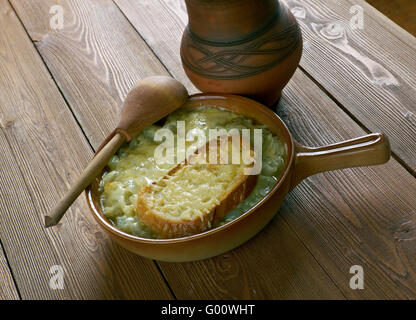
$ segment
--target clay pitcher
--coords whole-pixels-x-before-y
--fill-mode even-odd
[[[278,0],[185,0],[189,18],[189,22],[184,32],[181,44],[181,56],[184,69],[187,75],[197,88],[204,92],[229,93],[248,96],[270,106],[280,98],[281,92],[292,76],[298,66],[302,52],[302,38],[300,29],[295,18],[286,6]]]

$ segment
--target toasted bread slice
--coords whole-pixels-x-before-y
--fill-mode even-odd
[[[236,148],[235,140],[230,136],[218,138],[214,143],[208,143],[188,159],[174,168],[165,176],[140,190],[136,208],[137,213],[141,221],[146,224],[162,238],[175,238],[199,233],[207,230],[214,226],[224,217],[226,213],[233,209],[251,193],[257,181],[257,176],[249,174],[253,163],[246,165],[241,160],[239,164],[231,164],[232,152],[242,152],[240,147]],[[254,152],[248,148],[252,159],[254,159]],[[240,137],[237,144],[241,144]]]

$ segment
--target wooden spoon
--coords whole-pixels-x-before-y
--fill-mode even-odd
[[[129,92],[123,104],[120,114],[120,120],[115,130],[106,138],[98,149],[95,156],[79,178],[57,205],[51,213],[45,216],[45,228],[57,225],[70,206],[82,192],[102,170],[106,165],[110,159],[125,141],[129,141],[145,128],[161,119],[184,104],[188,98],[188,93],[185,87],[179,82],[171,77],[163,76],[153,76],[139,81],[135,87]]]

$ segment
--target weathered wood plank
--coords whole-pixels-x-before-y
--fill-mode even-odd
[[[219,286],[211,279],[227,278],[216,265],[220,265],[222,257],[211,261],[179,265],[162,264],[167,280],[177,283],[173,287],[177,296],[190,297],[195,293],[189,290],[189,283],[196,283],[220,297],[246,297],[247,287],[255,288],[262,298],[272,296],[279,281],[278,268],[273,264],[280,261],[269,256],[269,252],[280,252],[284,243],[277,240],[279,224],[285,221],[299,237],[347,298],[416,298],[416,276],[414,266],[415,239],[413,231],[416,213],[416,180],[393,159],[385,166],[338,171],[315,176],[304,182],[288,197],[275,220],[259,235],[252,241],[232,252],[236,261],[244,255],[244,274],[255,274],[255,278],[263,277],[261,281],[235,281],[232,295],[226,285]],[[298,140],[310,146],[334,142],[364,134],[363,130],[303,73],[298,70],[285,91],[278,108],[280,114]],[[175,76],[182,80],[179,55],[167,57],[180,40],[185,21],[184,9],[179,0],[151,1],[114,0],[151,47]],[[349,286],[349,268],[354,264],[362,265],[366,273],[365,290],[351,290]],[[171,31],[168,42],[154,31],[161,23],[162,18],[166,29]],[[303,277],[306,264],[300,262],[299,277]],[[260,283],[264,286],[273,285],[265,290],[259,289]],[[252,260],[245,255],[246,249]],[[206,274],[202,278],[197,275]]]
[[[58,2],[51,0],[10,1],[30,36],[44,60],[82,127],[86,133],[91,144],[96,148],[107,134],[114,128],[118,120],[118,112],[121,104],[131,87],[140,79],[147,76],[166,73],[166,69],[159,62],[144,42],[131,26],[111,0],[71,0],[59,2],[63,10],[63,29],[52,30],[50,26],[50,20],[53,16],[48,10]]]
[[[101,65],[108,64],[112,65],[111,74],[119,82],[126,81],[121,92],[113,80],[100,84],[94,77],[95,67],[92,60],[87,58],[78,40],[83,34],[78,35],[68,26],[69,30],[64,29],[59,32],[52,32],[40,22],[48,18],[48,1],[13,1],[18,13],[32,37],[40,39],[36,44],[71,106],[76,112],[77,117],[83,117],[81,124],[89,137],[98,137],[92,139],[93,145],[97,146],[97,139],[103,138],[102,132],[110,130],[114,123],[110,121],[101,121],[96,127],[91,124],[85,124],[85,121],[95,122],[97,112],[103,119],[114,117],[113,112],[117,107],[114,102],[119,103],[127,90],[127,84],[133,85],[129,80],[145,76],[151,72],[168,73],[163,66],[145,45],[141,38],[122,15],[110,1],[102,1],[99,6],[94,6],[95,1],[68,1],[63,4],[66,17],[71,21],[75,19],[87,25],[90,33],[91,42],[91,56],[97,57],[97,62]],[[339,291],[288,227],[283,223],[273,241],[286,243],[298,254],[292,256],[281,250],[266,257],[255,255],[248,249],[243,249],[243,257],[237,254],[236,259],[231,259],[232,267],[243,271],[248,285],[253,287],[248,291],[241,292],[233,285],[238,279],[223,283],[221,278],[228,277],[219,270],[216,274],[218,285],[213,277],[208,290],[200,286],[192,295],[182,292],[182,288],[191,286],[207,274],[196,267],[193,278],[185,279],[179,276],[179,272],[190,271],[179,264],[168,265],[174,270],[170,274],[169,282],[181,287],[177,290],[180,298],[194,298],[199,297],[212,298],[250,296],[256,297],[293,298],[343,298]],[[265,261],[274,265],[274,269],[281,273],[271,281],[261,281],[253,272],[254,266],[246,267],[245,257],[251,257],[252,264],[260,264]],[[300,278],[297,273],[288,270],[296,270],[297,257],[302,257],[303,264],[303,274]],[[102,35],[102,29],[106,30],[105,23],[110,23],[113,27],[111,35]],[[102,58],[106,52],[116,50],[108,61],[102,62]],[[200,268],[205,268],[213,262],[203,262]],[[298,286],[301,282],[305,283],[301,291]],[[273,255],[280,257],[277,264]],[[100,133],[93,132],[100,126]],[[102,103],[109,98],[110,102]],[[281,289],[281,283],[286,284]],[[149,63],[150,58],[153,62]]]
[[[0,237],[22,298],[27,299],[44,299],[171,298],[170,292],[153,262],[128,253],[112,243],[90,215],[84,197],[78,200],[58,227],[44,230],[44,218],[92,156],[92,151],[31,41],[6,0],[0,0],[0,127],[0,171],[1,181],[0,208]],[[64,290],[52,290],[49,285],[52,276],[50,272],[53,265],[62,265],[64,273]]]
[[[223,255],[206,260],[188,263],[176,264],[159,262],[160,266],[177,297],[181,299],[338,299],[345,299],[344,295],[340,293],[339,289],[331,282],[318,264],[281,216],[278,214],[266,228],[258,235],[245,244]]]
[[[389,135],[393,151],[408,167],[412,172],[416,173],[416,78],[416,39],[392,22],[387,21],[373,8],[363,1],[352,0],[346,1],[309,0],[305,1],[285,0],[296,16],[301,26],[305,43],[301,66],[347,110],[371,131],[383,131]],[[351,29],[350,22],[353,16],[350,10],[353,5],[359,5],[364,11],[363,29]]]
[[[19,295],[16,287],[10,270],[5,256],[1,244],[0,245],[0,300],[17,300],[19,299]]]
[[[416,36],[416,21],[415,17],[416,7],[416,2],[413,0],[398,0],[394,1],[386,0],[367,0],[365,1],[378,10],[384,15],[392,20],[408,32],[414,36]]]
[[[359,4],[364,8],[368,15],[384,28],[388,32],[394,35],[410,46],[414,49],[416,49],[416,44],[414,35],[406,30],[402,27],[394,22],[386,15],[379,11],[376,7],[372,5],[372,1],[354,0],[348,0],[352,5]],[[408,14],[414,14],[414,10],[410,10]]]
[[[384,15],[389,18],[400,26],[412,35],[416,37],[416,21],[415,17],[416,7],[416,2],[413,0],[398,0],[394,1],[386,0],[366,0],[367,3],[378,10]]]

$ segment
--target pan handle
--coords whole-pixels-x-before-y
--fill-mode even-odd
[[[315,148],[305,147],[295,142],[295,166],[291,182],[291,190],[304,179],[317,173],[345,168],[376,165],[386,163],[390,157],[390,145],[388,139],[384,134],[378,133],[374,133],[365,136],[321,147]]]

